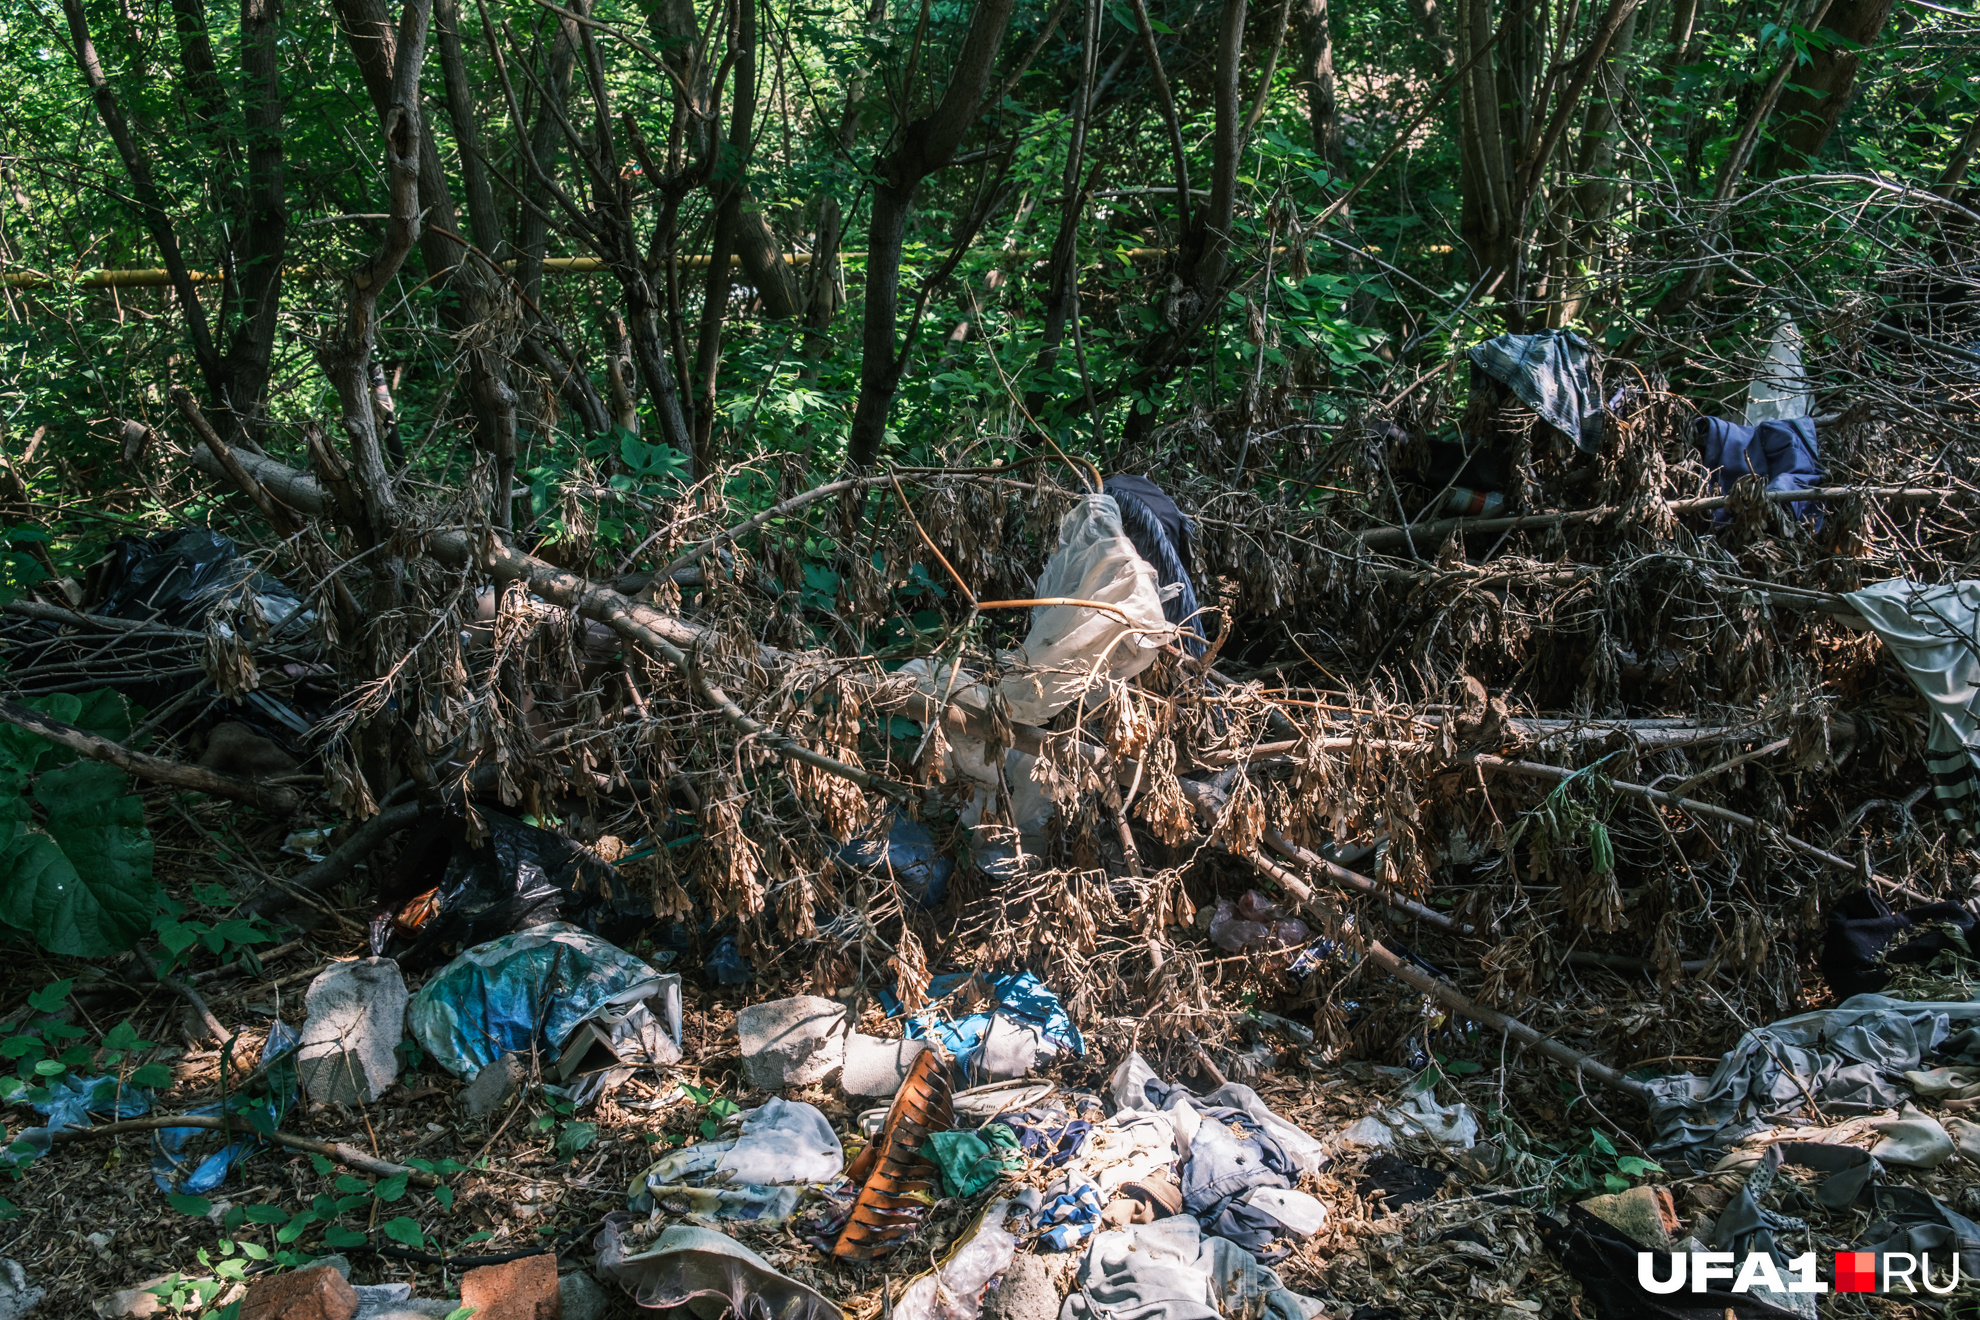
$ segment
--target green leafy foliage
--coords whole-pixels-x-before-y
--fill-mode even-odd
[[[50,952],[87,958],[126,951],[151,923],[159,895],[152,874],[152,841],[144,824],[141,800],[130,791],[126,774],[103,763],[76,760],[71,752],[11,724],[0,732],[0,871],[8,880],[0,889],[0,922],[27,933]],[[130,735],[129,713],[121,697],[108,691],[81,698],[62,693],[26,703],[43,713],[115,741]]]

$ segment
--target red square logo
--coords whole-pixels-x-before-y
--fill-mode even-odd
[[[1840,1252],[1835,1254],[1834,1290],[1838,1293],[1873,1293],[1877,1291],[1877,1262],[1875,1252]]]

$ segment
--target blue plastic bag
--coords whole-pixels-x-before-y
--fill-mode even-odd
[[[953,860],[937,851],[933,838],[921,824],[904,816],[895,815],[884,839],[859,839],[842,846],[837,855],[840,864],[856,870],[890,870],[905,892],[924,910],[932,909],[943,901],[953,869]]]
[[[407,1020],[414,1039],[438,1064],[457,1077],[470,1078],[507,1052],[528,1050],[533,1041],[553,1050],[581,1023],[608,1007],[629,1006],[654,995],[661,987],[661,975],[648,964],[602,939],[565,922],[527,928],[466,950],[433,977],[412,997]]]
[[[998,1012],[1011,1019],[1037,1027],[1046,1042],[1079,1055],[1085,1054],[1083,1040],[1058,998],[1035,975],[1025,972],[985,978]],[[928,1006],[905,1021],[905,1033],[911,1039],[933,1038],[953,1058],[967,1066],[980,1049],[990,1028],[993,1011],[986,1008],[952,1020],[945,1015],[940,1002],[965,985],[974,974],[951,973],[932,978],[927,989]],[[883,1002],[890,1016],[901,1016],[900,1001],[883,991]]]
[[[197,1139],[211,1134],[208,1128],[185,1127],[162,1129],[154,1133],[152,1167],[155,1184],[167,1194],[196,1195],[215,1189],[224,1181],[233,1164],[263,1144],[260,1135],[245,1137],[197,1159],[187,1149]],[[268,1071],[271,1095],[246,1108],[236,1103],[233,1113],[257,1133],[275,1131],[298,1091],[293,1059]],[[262,1065],[294,1052],[301,1040],[297,1029],[278,1021],[271,1028],[260,1059]],[[192,1116],[214,1116],[222,1113],[222,1103],[194,1107],[186,1112]]]

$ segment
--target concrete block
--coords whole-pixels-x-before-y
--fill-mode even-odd
[[[851,1096],[891,1098],[897,1093],[914,1061],[927,1047],[927,1042],[918,1040],[894,1040],[869,1036],[855,1031],[847,1039],[840,1087]]]
[[[310,984],[305,999],[306,1019],[297,1056],[299,1076],[305,1092],[315,1102],[349,1104],[374,1102],[396,1079],[398,1067],[396,1048],[403,1036],[408,993],[397,964],[389,959],[369,958],[331,965]]]
[[[799,996],[745,1007],[737,1015],[744,1078],[753,1087],[775,1090],[819,1082],[845,1062],[845,1009],[840,1003],[815,996]]]

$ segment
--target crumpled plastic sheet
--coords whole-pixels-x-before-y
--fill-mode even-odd
[[[643,894],[635,894],[618,869],[581,843],[485,807],[480,813],[485,839],[470,845],[467,818],[453,811],[424,812],[410,831],[410,843],[393,866],[370,924],[369,938],[372,954],[392,957],[408,970],[439,964],[454,951],[533,927],[564,922],[607,938],[621,937],[651,918],[650,903]],[[431,894],[432,910],[409,931],[401,927],[409,908]]]
[[[1802,1108],[1811,1097],[1825,1115],[1861,1115],[1897,1107],[1905,1094],[1894,1078],[1916,1068],[1957,1030],[1980,1022],[1980,1002],[1915,1002],[1868,994],[1853,996],[1837,1007],[1799,1015],[1744,1034],[1709,1077],[1681,1073],[1647,1081],[1654,1154],[1686,1159],[1699,1167],[1740,1137]]]
[[[1467,1150],[1476,1145],[1481,1130],[1475,1115],[1463,1101],[1445,1107],[1435,1100],[1433,1090],[1437,1074],[1427,1070],[1412,1081],[1395,1105],[1363,1118],[1340,1133],[1336,1140],[1348,1145],[1385,1147],[1393,1144],[1398,1135],[1422,1137],[1443,1146]]]
[[[1004,1227],[1009,1202],[998,1200],[985,1209],[975,1230],[934,1269],[912,1280],[892,1307],[895,1320],[977,1320],[981,1313],[983,1295],[1016,1257],[1017,1239]]]
[[[620,1087],[639,1066],[663,1066],[678,1062],[682,1056],[679,1043],[680,981],[678,974],[662,974],[660,993],[621,1012],[610,1009],[601,1011],[594,1020],[609,1034],[612,1052],[626,1066],[611,1066],[574,1076],[569,1099],[581,1111],[603,1095]],[[664,1015],[674,1024],[671,1033],[650,1006],[662,1002]]]
[[[153,1134],[152,1170],[157,1187],[168,1194],[199,1195],[219,1187],[235,1163],[259,1147],[263,1141],[259,1135],[246,1136],[197,1159],[188,1152],[194,1141],[214,1135],[209,1129],[186,1127],[160,1129]],[[245,1111],[236,1105],[234,1112],[249,1129],[275,1130],[295,1098],[299,1087],[293,1058],[267,1072],[271,1095]],[[293,1054],[300,1042],[300,1034],[293,1026],[277,1021],[270,1030],[259,1061],[265,1065],[285,1054]],[[187,1109],[190,1116],[217,1116],[224,1110],[220,1102]]]
[[[61,1077],[48,1086],[48,1099],[32,1102],[32,1108],[47,1119],[47,1123],[19,1131],[0,1154],[0,1167],[25,1164],[46,1153],[53,1145],[53,1132],[70,1128],[87,1128],[92,1115],[121,1119],[134,1118],[149,1111],[154,1097],[146,1090],[121,1085],[116,1076],[77,1077],[72,1075]]]
[[[663,991],[663,976],[648,964],[604,940],[565,922],[528,928],[468,949],[428,980],[411,1001],[407,1016],[412,1036],[438,1064],[457,1077],[470,1078],[507,1052],[527,1051],[538,1038],[554,1050],[581,1023],[609,1009],[628,1007]],[[681,1039],[677,977],[666,1024],[676,1044]]]
[[[841,865],[857,871],[877,870],[891,875],[924,910],[936,907],[945,899],[954,864],[950,858],[939,851],[925,826],[903,815],[895,814],[882,837],[856,839],[840,847],[836,858]]]
[[[624,1287],[642,1307],[658,1309],[685,1306],[699,1320],[722,1320],[730,1314],[741,1320],[844,1320],[841,1308],[812,1289],[775,1270],[763,1258],[723,1233],[695,1226],[677,1225],[667,1228],[649,1249],[628,1255],[622,1241],[627,1215],[607,1216],[594,1242],[597,1276]]]
[[[812,1105],[773,1097],[762,1106],[731,1116],[727,1123],[739,1130],[734,1137],[699,1142],[668,1154],[636,1179],[627,1193],[630,1208],[648,1213],[657,1206],[722,1218],[775,1222],[789,1217],[799,1203],[798,1185],[827,1183],[839,1177],[845,1165],[843,1148],[827,1117]]]
[[[1225,1316],[1249,1316],[1264,1320],[1315,1320],[1328,1312],[1325,1303],[1290,1291],[1275,1271],[1260,1264],[1253,1255],[1225,1239],[1204,1235],[1196,1222],[1186,1216],[1173,1217],[1096,1234],[1079,1265],[1076,1279],[1078,1290],[1066,1299],[1061,1320],[1221,1320]]]

